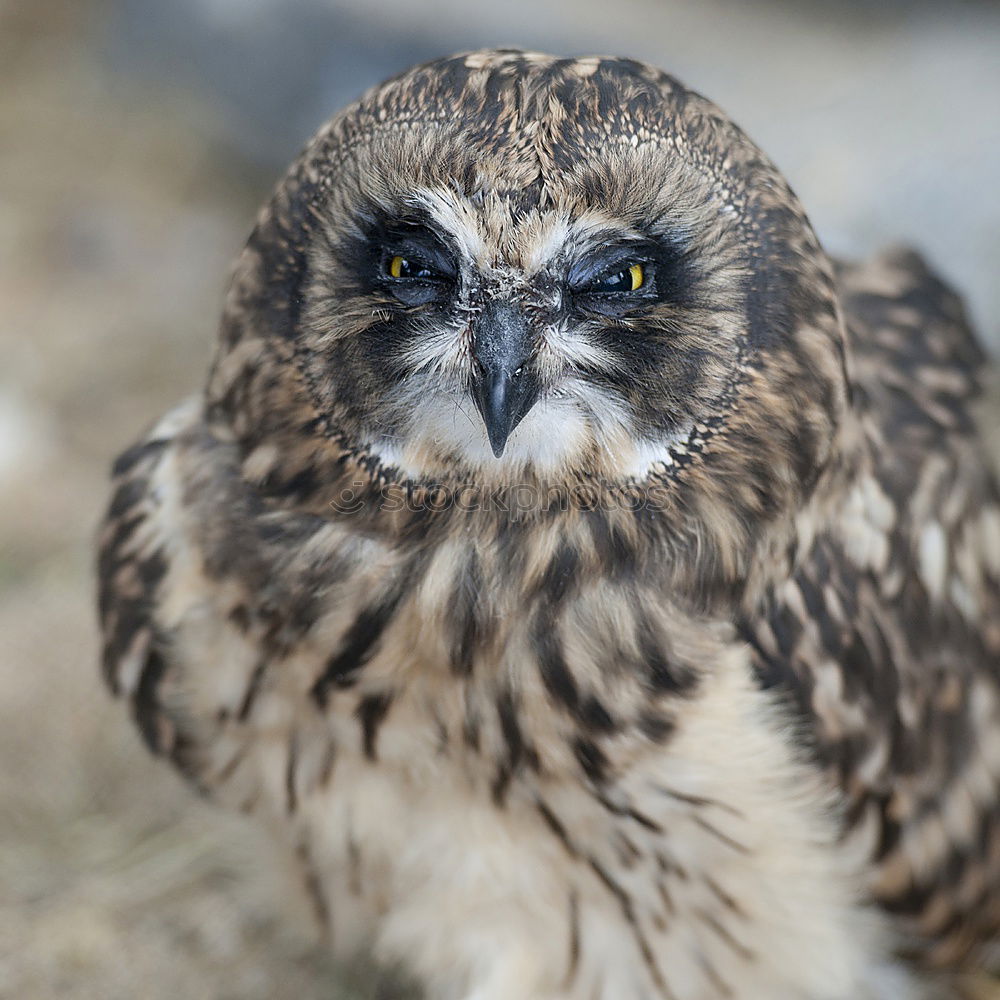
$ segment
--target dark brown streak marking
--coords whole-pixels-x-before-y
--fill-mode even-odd
[[[267,661],[262,659],[255,666],[243,698],[237,713],[237,720],[242,723],[248,719],[254,703],[259,692],[267,669]]]
[[[608,763],[606,755],[593,741],[582,738],[576,738],[573,746],[574,754],[581,768],[588,779],[596,786],[603,784],[606,779]]]
[[[735,915],[745,920],[749,918],[746,911],[737,901],[734,897],[721,888],[711,876],[703,873],[701,876],[702,881],[723,905],[727,909]]]
[[[598,732],[609,733],[616,731],[616,723],[603,703],[596,696],[590,695],[585,698],[579,708],[578,717],[587,729]]]
[[[337,758],[337,747],[331,738],[327,744],[323,754],[322,760],[316,784],[320,788],[325,788],[329,783],[333,774]]]
[[[552,623],[540,617],[536,623],[534,641],[542,680],[547,690],[554,700],[575,715],[579,707],[580,697],[576,681],[566,663],[557,633]]]
[[[476,753],[480,748],[480,715],[479,708],[473,699],[472,692],[467,685],[463,693],[464,708],[462,732],[466,745]]]
[[[157,457],[170,442],[169,438],[157,438],[132,445],[115,459],[111,471],[113,477],[122,476],[131,471],[144,459],[149,459],[147,471],[151,471],[154,464],[152,460]]]
[[[689,875],[686,869],[674,860],[668,859],[663,853],[658,851],[656,855],[657,864],[661,872],[665,874],[675,876],[679,881],[686,882],[689,880]]]
[[[743,854],[749,854],[749,848],[721,831],[710,822],[697,814],[692,814],[693,821],[704,830],[732,849]]]
[[[578,972],[581,950],[581,935],[578,892],[576,888],[572,888],[568,897],[569,919],[569,934],[567,968],[564,985],[567,990],[572,986]]]
[[[321,708],[326,708],[331,687],[346,685],[372,656],[383,633],[395,614],[406,591],[402,583],[398,582],[379,601],[363,609],[348,629],[338,652],[330,658],[322,674],[313,685],[311,696]]]
[[[348,811],[346,819],[346,839],[348,866],[348,889],[354,895],[360,897],[362,892],[361,865],[361,856],[360,847],[355,836],[352,813]]]
[[[647,616],[639,611],[636,623],[642,661],[645,665],[648,678],[655,692],[661,694],[690,695],[698,684],[698,675],[688,667],[672,663],[667,655],[656,640],[657,631]]]
[[[439,756],[447,756],[450,748],[450,736],[447,724],[442,716],[433,706],[430,710],[434,727],[436,747]]]
[[[670,719],[650,711],[642,712],[637,720],[638,728],[652,743],[663,744],[673,732],[676,724]]]
[[[698,807],[714,807],[740,818],[744,818],[743,813],[731,805],[715,799],[680,792],[660,784],[651,786],[658,792],[683,803]]]
[[[658,834],[664,833],[662,826],[647,816],[631,806],[618,805],[603,795],[597,793],[596,797],[598,801],[606,810],[615,815],[630,818],[644,828]]]
[[[546,569],[539,586],[539,593],[554,606],[563,603],[573,584],[579,561],[576,551],[568,544],[563,542],[556,554]]]
[[[298,732],[293,730],[288,740],[288,748],[285,775],[286,809],[288,815],[293,815],[297,808],[296,776],[299,748]]]
[[[147,746],[154,755],[162,750],[158,720],[161,713],[157,698],[158,689],[168,669],[167,663],[155,648],[149,651],[134,695],[133,702],[136,723]]]
[[[623,832],[619,830],[616,836],[616,842],[620,861],[622,865],[626,870],[634,868],[636,862],[641,856],[641,852],[632,840]]]
[[[676,1000],[676,996],[669,988],[657,964],[652,950],[639,926],[631,899],[622,887],[616,883],[595,858],[589,856],[588,861],[590,867],[605,886],[617,900],[624,916],[631,927],[645,964],[656,986],[667,1000]]]
[[[149,479],[137,476],[121,482],[117,484],[110,501],[106,517],[110,520],[118,519],[128,512],[140,506],[145,498],[149,487]]]
[[[144,560],[139,561],[126,557],[120,558],[106,549],[101,554],[101,600],[105,613],[104,629],[103,670],[105,679],[114,694],[120,694],[120,682],[118,674],[123,659],[138,638],[149,634],[153,617],[153,607],[160,583],[167,572],[168,564],[161,552],[157,551]],[[105,564],[105,556],[116,565],[121,564],[121,569],[114,569]]]
[[[213,775],[206,777],[206,781],[214,785],[220,785],[225,784],[234,773],[240,764],[245,759],[248,752],[248,746],[245,742],[236,751],[226,763]]]
[[[699,952],[698,957],[699,964],[707,977],[712,984],[720,998],[733,998],[735,995],[731,987],[726,981],[722,979],[718,972],[705,956]]]
[[[547,691],[555,702],[565,708],[587,731],[595,733],[609,733],[616,730],[616,722],[606,707],[594,694],[581,694],[576,680],[567,662],[555,626],[540,615],[536,623],[533,641],[538,661],[540,675]]]
[[[481,587],[481,575],[477,557],[473,548],[467,560],[464,573],[460,575],[451,616],[456,638],[452,651],[452,669],[458,677],[467,677],[471,675],[477,643],[481,638],[482,627],[479,618],[478,604]]]
[[[536,803],[536,807],[546,824],[562,845],[570,857],[575,858],[579,856],[577,850],[573,844],[563,823],[542,800],[538,799]]]
[[[365,696],[360,700],[354,714],[361,724],[362,734],[362,748],[365,755],[371,761],[377,760],[377,743],[378,731],[392,704],[393,696],[389,693],[378,693]]]
[[[518,720],[517,709],[512,693],[506,689],[500,691],[497,696],[496,706],[498,719],[503,737],[507,747],[507,757],[499,764],[492,788],[492,794],[495,804],[503,804],[511,779],[523,763],[533,767],[538,767],[537,753],[525,740]]]
[[[301,864],[305,889],[310,900],[316,921],[329,936],[331,927],[331,918],[330,909],[322,887],[322,882],[315,868],[307,842],[303,840],[298,845],[296,854]]]
[[[122,552],[137,528],[147,520],[148,514],[144,511],[139,511],[110,524],[104,530],[107,536],[103,542],[99,559],[100,576],[105,580],[113,574],[128,559],[128,555]],[[106,614],[108,606],[101,607],[102,617]]]
[[[246,604],[236,604],[229,613],[227,618],[241,633],[245,634],[251,629],[252,621]]]
[[[676,915],[676,908],[672,898],[662,878],[658,878],[656,882],[657,889],[665,910],[665,914],[668,918]]]
[[[756,957],[755,953],[740,941],[713,915],[702,909],[696,909],[695,913],[702,922],[715,933],[718,938],[740,957],[747,961],[753,961]]]

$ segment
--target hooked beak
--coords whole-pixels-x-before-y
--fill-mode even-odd
[[[530,365],[531,345],[530,330],[522,312],[507,302],[491,302],[485,306],[475,325],[472,352],[477,363],[471,386],[473,399],[482,417],[494,455],[501,458],[510,434],[539,398],[538,380]]]

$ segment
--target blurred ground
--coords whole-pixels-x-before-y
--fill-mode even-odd
[[[305,1000],[362,995],[324,961],[301,907],[282,890],[286,874],[253,828],[196,801],[167,770],[151,761],[98,683],[90,565],[92,532],[105,496],[108,459],[166,406],[201,384],[228,269],[276,172],[319,121],[370,83],[416,59],[483,43],[523,44],[566,52],[615,51],[654,60],[722,103],[783,166],[832,250],[863,253],[893,239],[915,241],[971,300],[985,338],[1000,346],[1000,195],[1000,8],[990,4],[802,4],[564,0],[546,5],[520,0],[482,10],[456,0],[420,5],[384,0],[351,6],[307,0],[105,0],[0,0],[0,998]]]

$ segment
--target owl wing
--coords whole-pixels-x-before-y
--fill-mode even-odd
[[[287,545],[289,528],[284,519],[250,507],[247,497],[233,491],[239,480],[233,446],[215,439],[203,425],[200,400],[191,400],[170,412],[147,435],[117,458],[113,468],[114,493],[100,533],[98,572],[103,674],[112,691],[129,702],[134,721],[150,751],[167,758],[202,791],[249,811],[261,796],[261,755],[268,751],[252,713],[270,681],[268,669],[291,645],[283,633],[295,620],[295,607],[280,602],[280,581],[268,576],[280,564],[275,554]]]
[[[324,710],[332,692],[349,687],[384,624],[369,606],[371,579],[387,561],[383,544],[321,516],[275,508],[246,482],[237,446],[205,425],[200,400],[193,400],[167,415],[149,434],[119,457],[113,469],[115,492],[100,535],[98,576],[104,675],[113,692],[129,701],[135,721],[150,750],[171,760],[201,791],[246,812],[262,803],[288,817],[304,793],[327,781],[333,768],[334,736]],[[357,695],[357,738],[363,742],[377,698]]]
[[[112,692],[129,700],[135,723],[150,751],[183,760],[186,740],[164,707],[163,695],[174,670],[169,627],[159,612],[174,554],[164,481],[173,461],[179,433],[187,421],[179,412],[166,418],[116,459],[112,469],[114,492],[99,533],[98,558],[98,606],[102,640],[102,666],[104,677]]]
[[[821,529],[810,553],[795,574],[772,593],[758,618],[742,623],[762,685],[782,691],[795,709],[815,758],[846,795],[845,836],[860,839],[875,861],[872,894],[899,919],[910,949],[939,965],[973,962],[995,967],[1000,961],[1000,915],[1000,495],[976,412],[983,404],[984,361],[956,297],[913,253],[897,252],[837,273],[854,352],[854,394],[869,454],[839,516]]]

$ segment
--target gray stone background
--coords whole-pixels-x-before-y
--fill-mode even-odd
[[[1000,7],[993,3],[736,0],[556,0],[508,0],[504,3],[302,0],[0,0],[0,998],[309,1000],[363,997],[364,972],[333,970],[313,940],[303,904],[288,891],[281,861],[252,826],[197,802],[165,768],[151,761],[98,683],[91,591],[91,537],[104,499],[108,459],[170,403],[202,382],[230,262],[248,233],[254,212],[287,161],[322,119],[369,85],[419,59],[486,44],[630,55],[658,63],[723,106],[783,167],[831,252],[862,256],[891,241],[915,244],[966,297],[984,340],[1000,352]]]

